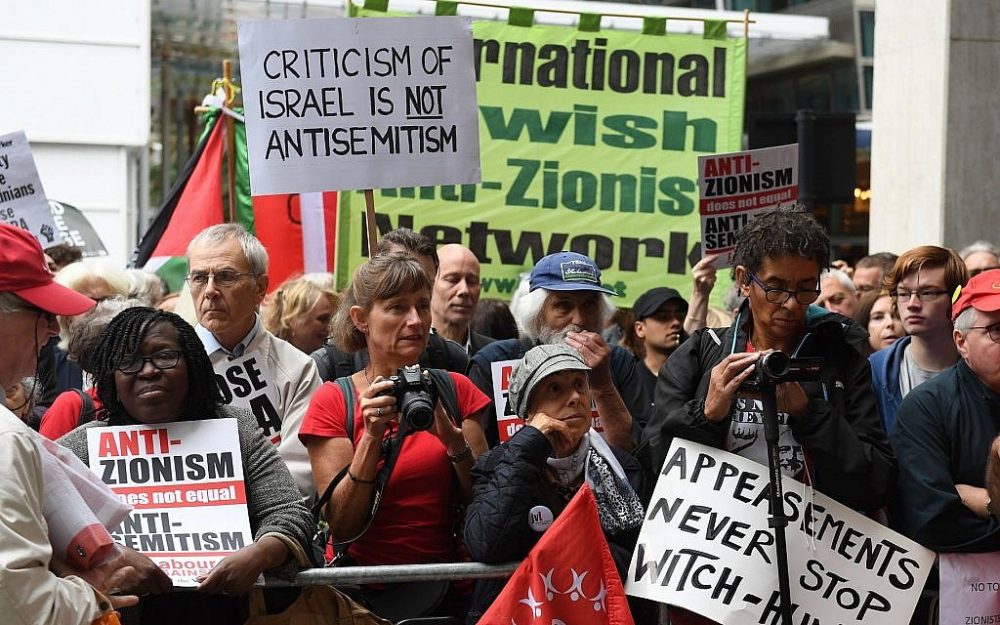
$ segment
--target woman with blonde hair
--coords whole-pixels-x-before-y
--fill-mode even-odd
[[[338,303],[338,295],[334,290],[321,286],[314,280],[303,276],[285,281],[271,296],[270,303],[265,309],[263,316],[265,328],[274,335],[290,343],[302,352],[309,354],[323,346],[329,335],[331,319]]]

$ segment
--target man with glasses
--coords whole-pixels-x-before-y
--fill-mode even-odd
[[[785,474],[812,484],[820,491],[853,508],[872,512],[884,505],[894,472],[894,459],[877,412],[871,388],[869,366],[861,351],[867,333],[852,321],[812,304],[818,299],[821,268],[829,266],[829,238],[813,217],[800,209],[777,209],[761,212],[738,233],[732,275],[746,299],[731,327],[699,330],[675,351],[660,372],[656,388],[654,415],[645,429],[640,455],[652,475],[658,473],[674,436],[721,448],[767,465],[767,452],[763,429],[763,412],[759,394],[743,387],[760,355],[776,349],[793,356],[824,357],[825,365],[817,381],[779,383],[776,388],[780,436],[780,465]]]
[[[993,269],[972,278],[951,307],[954,324],[953,339],[961,359],[937,377],[916,389],[903,400],[890,437],[899,459],[899,477],[893,519],[903,533],[930,549],[940,552],[990,552],[1000,550],[1000,527],[995,516],[994,503],[985,487],[987,466],[991,445],[1000,430],[1000,269]]]
[[[238,224],[220,224],[205,229],[192,240],[188,248],[189,273],[187,278],[198,323],[195,328],[213,364],[227,402],[248,408],[254,413],[266,437],[274,443],[304,496],[315,495],[308,455],[297,434],[312,394],[322,384],[311,358],[264,329],[257,311],[268,287],[268,255],[261,242]]]
[[[964,284],[968,278],[967,270],[959,255],[947,248],[927,245],[908,250],[898,258],[885,280],[885,285],[892,296],[907,335],[896,341],[890,346],[871,355],[872,385],[876,395],[886,432],[890,432],[901,402],[910,391],[933,378],[956,362],[959,356],[952,337],[951,298],[956,288]]]

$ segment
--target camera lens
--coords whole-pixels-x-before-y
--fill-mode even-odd
[[[401,412],[402,416],[413,430],[422,431],[430,429],[434,421],[434,406],[427,394],[420,392],[408,392],[403,395],[401,406]]]
[[[783,376],[788,372],[790,364],[790,359],[784,352],[776,351],[762,356],[759,360],[760,367],[769,378],[779,378]]]

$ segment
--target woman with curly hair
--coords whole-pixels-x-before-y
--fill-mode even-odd
[[[157,623],[178,623],[196,616],[201,622],[241,624],[245,619],[246,595],[264,571],[291,578],[307,562],[306,551],[314,524],[287,469],[249,411],[224,405],[214,371],[203,346],[192,327],[176,314],[144,307],[126,309],[108,323],[90,359],[98,397],[104,409],[103,418],[80,427],[58,440],[88,464],[87,430],[91,428],[128,425],[147,425],[234,417],[237,421],[249,517],[255,541],[222,559],[202,580],[194,593],[171,593],[171,580],[148,558],[129,549],[123,549],[138,573],[124,589],[144,596],[135,609],[125,614],[126,622]]]

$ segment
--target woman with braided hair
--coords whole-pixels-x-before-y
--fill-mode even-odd
[[[264,571],[291,578],[308,560],[305,554],[313,523],[288,471],[271,444],[264,438],[254,417],[248,411],[223,405],[213,367],[193,328],[176,314],[140,306],[123,311],[108,323],[90,359],[98,396],[105,410],[102,420],[84,424],[58,441],[88,463],[87,428],[162,423],[222,418],[237,418],[249,515],[255,541],[225,558],[200,580],[197,592],[169,594],[172,586],[169,578],[148,558],[125,548],[128,558],[138,572],[125,589],[145,596],[137,607],[125,614],[126,622],[157,623],[177,623],[195,616],[202,622],[242,624],[246,610],[245,595]]]

